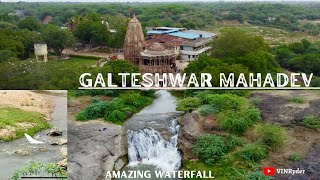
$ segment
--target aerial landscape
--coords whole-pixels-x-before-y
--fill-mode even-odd
[[[182,179],[174,176],[174,172],[211,172],[193,177],[185,174],[183,179],[244,179],[256,180],[283,179],[317,179],[320,175],[320,1],[294,1],[232,2],[228,1],[210,2],[120,2],[0,2],[0,90],[0,152],[0,178],[18,179],[24,175],[47,175],[75,180],[104,179],[130,179],[126,175],[132,172],[146,172],[133,179],[157,179],[158,171],[167,173],[160,179]],[[255,73],[275,81],[279,80],[278,73],[286,75],[296,86],[307,88],[291,90],[289,84],[279,89],[265,90],[257,88],[251,89],[174,89],[172,84],[158,83],[159,89],[100,89],[97,85],[109,84],[120,87],[130,87],[135,80],[124,81],[121,73],[131,74],[160,73],[186,74],[188,80],[193,73],[200,83],[203,72],[212,75],[210,82],[216,88],[222,83],[218,76],[223,72],[226,76],[233,74],[236,79],[242,74],[244,79],[258,87],[258,81],[252,81],[250,74]],[[30,123],[25,122],[15,115],[32,111]],[[81,81],[98,88],[81,90]],[[7,162],[13,162],[8,172],[1,170]],[[303,74],[295,80],[289,77],[293,74]],[[312,75],[312,80],[305,81],[305,74]],[[90,78],[81,78],[83,74],[90,74]],[[47,134],[58,132],[57,138]],[[104,74],[105,80],[96,77]],[[33,103],[40,98],[42,103]],[[18,118],[17,123],[9,118]],[[20,111],[10,115],[9,111]],[[13,96],[18,99],[11,102]],[[101,81],[91,81],[96,78]]]

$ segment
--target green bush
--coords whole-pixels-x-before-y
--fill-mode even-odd
[[[76,96],[80,96],[89,95],[91,96],[102,95],[114,97],[120,95],[118,94],[122,92],[123,91],[115,90],[73,90],[73,94]]]
[[[248,144],[243,147],[238,153],[237,151],[237,155],[242,158],[242,159],[253,163],[257,163],[266,158],[268,153],[267,147],[263,145],[261,145],[257,143],[253,144]]]
[[[188,97],[183,99],[178,100],[177,109],[179,111],[190,112],[195,109],[199,107],[201,104],[200,100],[198,98],[192,97]]]
[[[228,150],[231,150],[237,146],[241,146],[244,145],[245,141],[244,143],[244,140],[234,135],[230,134],[231,135],[228,135],[225,139],[226,146]]]
[[[293,161],[300,161],[302,159],[300,155],[296,154],[291,154],[288,158],[288,160]]]
[[[215,94],[201,93],[196,96],[197,97],[201,100],[201,103],[206,104],[208,104],[217,108],[219,111],[224,110],[238,110],[247,106],[248,104],[246,99],[242,97],[236,96],[238,95],[228,94]]]
[[[210,164],[212,164],[219,159],[228,152],[232,150],[237,146],[241,146],[245,143],[244,142],[241,138],[238,137],[233,135],[229,135],[226,137],[210,134],[203,134],[197,138],[196,144],[193,147],[193,152],[198,155],[203,159],[205,163]]]
[[[219,112],[218,108],[215,107],[210,105],[202,105],[201,107],[200,105],[199,111],[201,115],[206,116],[210,115],[211,114],[215,114]]]
[[[245,109],[238,113],[230,111],[225,112],[219,116],[218,120],[218,124],[223,130],[233,134],[241,135],[250,127],[255,123],[261,120],[260,111],[257,109],[252,108],[248,109]]]
[[[110,112],[107,112],[104,117],[104,120],[109,121],[114,123],[121,122],[125,121],[126,120],[126,116],[125,112],[118,110],[114,110]]]
[[[248,174],[246,179],[249,180],[270,180],[274,178],[271,177],[263,175],[261,172],[252,172]]]
[[[315,129],[317,129],[315,130],[320,129],[320,116],[308,116],[304,117],[304,118],[302,122],[303,126],[307,127],[308,128]]]
[[[280,127],[280,126],[268,124],[263,124],[265,125],[261,125],[257,128],[259,136],[261,143],[269,147],[274,150],[275,149],[279,147],[283,146],[285,139],[284,130],[285,132],[284,128]]]
[[[198,155],[208,164],[212,164],[222,156],[226,153],[227,149],[224,139],[221,136],[208,134],[206,134],[199,136],[196,143],[193,147],[193,152]]]
[[[98,103],[93,103],[89,105],[77,115],[76,116],[76,120],[83,121],[81,120],[95,119],[100,118],[104,116],[107,110],[107,104],[110,102],[96,102]]]
[[[126,105],[131,106],[138,108],[144,107],[145,106],[151,103],[152,101],[153,100],[149,97],[142,96],[138,93],[124,93],[126,94],[121,94],[120,97],[125,103]]]

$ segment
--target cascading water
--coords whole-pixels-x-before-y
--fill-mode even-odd
[[[178,170],[181,164],[181,157],[179,152],[177,148],[178,137],[179,125],[177,125],[177,119],[173,119],[171,124],[168,128],[172,134],[168,141],[163,138],[160,133],[153,129],[149,128],[137,131],[128,131],[128,146],[129,162],[129,166],[135,166],[139,164],[143,164],[155,166],[158,169],[164,171],[173,171]]]

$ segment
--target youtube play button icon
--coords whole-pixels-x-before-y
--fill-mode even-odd
[[[275,174],[275,168],[273,167],[264,167],[263,172],[265,176],[274,176]]]

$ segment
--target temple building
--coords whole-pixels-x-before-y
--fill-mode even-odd
[[[140,68],[141,72],[158,73],[170,73],[168,72],[174,73],[175,71],[175,63],[177,55],[174,51],[167,49],[162,45],[161,44],[156,42],[157,43],[153,43],[150,47],[146,47],[145,51],[140,52]]]
[[[141,25],[137,18],[135,16],[129,21],[124,46],[124,59],[128,60],[134,64],[134,65],[139,66],[141,73],[162,73],[175,72],[175,64],[177,53],[175,49],[169,48],[164,46],[158,42],[150,42],[146,43],[144,37]]]

